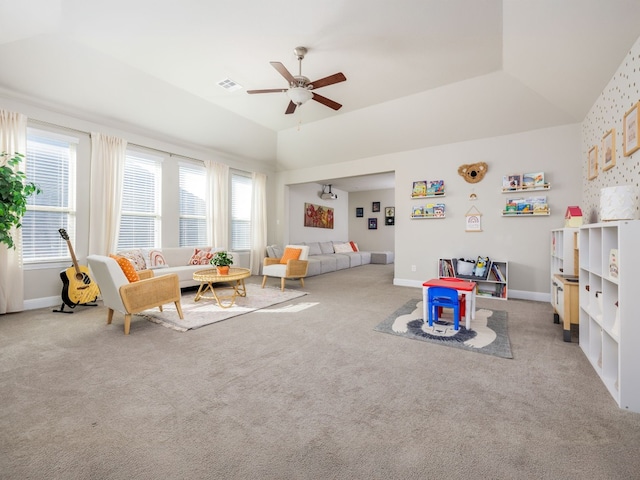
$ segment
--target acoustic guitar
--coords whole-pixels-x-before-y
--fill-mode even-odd
[[[63,283],[62,296],[63,302],[71,308],[73,308],[77,305],[90,303],[96,300],[100,292],[97,284],[93,282],[89,274],[88,267],[79,265],[67,233],[65,229],[58,229],[59,233],[66,242],[73,262],[73,266],[61,272],[60,275]]]

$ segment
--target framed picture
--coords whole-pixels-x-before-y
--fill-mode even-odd
[[[395,208],[393,207],[385,207],[385,217],[394,217],[395,215]]]
[[[588,153],[588,181],[596,178],[598,174],[598,146],[593,146]]]
[[[333,229],[334,227],[334,209],[329,207],[309,203],[305,203],[304,206],[305,211],[304,214],[304,227],[311,227]]]
[[[357,207],[356,210],[356,217],[363,217],[364,215],[363,207]]]
[[[369,218],[368,221],[368,229],[377,229],[377,218]]]
[[[372,202],[372,212],[380,212],[380,202]]]
[[[623,134],[624,132],[623,146],[624,156],[628,156],[640,148],[639,138],[640,134],[640,102],[638,102],[625,114],[623,124]]]
[[[394,225],[395,221],[395,217],[393,216],[387,216],[389,217],[385,217],[385,225]]]
[[[603,159],[602,170],[606,171],[613,167],[616,163],[615,142],[615,129],[610,129],[604,136],[602,140],[602,153]]]

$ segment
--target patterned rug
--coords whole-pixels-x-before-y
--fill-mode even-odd
[[[164,305],[162,313],[158,309],[148,310],[139,314],[150,321],[181,332],[195,329],[254,311],[263,309],[307,295],[307,292],[286,289],[283,293],[279,288],[267,287],[263,289],[257,284],[246,284],[247,297],[237,297],[233,306],[225,309],[218,307],[215,300],[204,299],[194,302],[196,291],[183,294],[181,302],[184,319],[180,319],[173,303]]]
[[[513,358],[507,331],[507,313],[503,311],[494,311],[486,309],[476,309],[476,317],[471,323],[471,328],[467,330],[462,321],[458,331],[454,330],[452,314],[445,311],[444,315],[430,327],[422,320],[423,314],[423,301],[414,299],[409,301],[376,327],[375,330],[381,332],[421,341],[429,342],[505,358]]]

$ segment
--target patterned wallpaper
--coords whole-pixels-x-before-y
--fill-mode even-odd
[[[620,185],[631,185],[635,187],[637,203],[640,205],[640,150],[625,158],[623,151],[623,120],[625,113],[640,100],[640,37],[630,50],[616,72],[591,109],[582,124],[583,192],[582,207],[585,223],[594,223],[600,221],[599,209],[600,205],[600,190],[605,187]],[[606,171],[602,171],[603,157],[603,137],[611,128],[615,128],[615,165]],[[594,145],[598,145],[598,169],[596,178],[588,181],[588,154]],[[635,217],[640,219],[640,206]]]

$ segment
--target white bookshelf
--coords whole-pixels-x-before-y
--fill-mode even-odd
[[[640,250],[637,243],[640,238],[640,220],[632,220],[591,224],[580,227],[579,236],[579,312],[580,346],[591,364],[620,408],[640,413],[640,383],[637,378],[640,362],[640,315],[637,302],[632,301],[638,294],[637,276],[640,271]],[[617,250],[617,277],[611,274],[610,256],[611,250]]]
[[[490,260],[484,277],[479,277],[472,275],[459,275],[457,265],[457,259],[453,258],[444,258],[438,260],[438,266],[439,278],[453,277],[469,281],[473,281],[477,284],[476,295],[480,297],[484,297],[500,299],[504,300],[508,299],[508,262]]]

